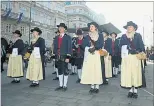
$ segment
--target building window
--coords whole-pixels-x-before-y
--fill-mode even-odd
[[[23,35],[25,34],[25,27],[23,26],[22,25],[20,30]]]
[[[73,23],[73,27],[76,28],[76,23]]]
[[[12,28],[11,24],[6,24],[6,28],[5,26],[6,29],[5,32],[7,33],[11,32],[11,26]]]

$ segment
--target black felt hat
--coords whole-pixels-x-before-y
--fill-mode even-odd
[[[112,34],[115,34],[117,38],[117,33],[113,32],[109,35],[112,36]]]
[[[133,26],[137,31],[138,27],[137,24],[136,24],[132,21],[130,21],[126,23],[128,24],[123,27],[123,28],[127,29],[128,26]]]
[[[103,32],[107,34],[108,37],[109,35],[110,34],[106,31],[102,31],[101,33],[103,33]]]
[[[96,22],[92,22],[87,24],[88,28],[90,28],[90,25],[93,25],[98,28],[99,26]]]
[[[67,31],[67,26],[63,23],[59,23],[61,24],[56,26],[59,27],[64,27]]]
[[[16,34],[18,34],[21,38],[22,35],[20,31],[18,30],[14,30],[16,31],[11,33]]]
[[[83,34],[82,31],[83,33],[82,29],[78,29],[76,32],[76,35],[82,35]]]
[[[40,34],[42,34],[42,31],[37,27],[33,28],[35,29],[31,29],[31,32],[36,31]]]

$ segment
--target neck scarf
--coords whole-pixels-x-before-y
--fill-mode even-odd
[[[93,31],[95,32],[89,32],[89,34],[90,38],[94,41],[97,41],[99,36],[98,33],[98,31]]]

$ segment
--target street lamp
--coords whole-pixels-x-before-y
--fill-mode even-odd
[[[29,45],[30,43],[30,37],[31,31],[30,33],[31,25],[31,12],[32,2],[30,2],[30,12],[29,17],[30,15],[29,22]]]

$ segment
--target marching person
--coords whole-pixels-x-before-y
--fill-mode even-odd
[[[23,62],[22,58],[24,47],[24,43],[22,39],[21,38],[22,35],[20,31],[18,30],[17,29],[14,33],[13,31],[14,43],[12,47],[12,48],[11,52],[12,51],[9,57],[8,67],[7,76],[10,77],[14,78],[14,80],[10,83],[20,83],[20,77],[23,77]]]
[[[35,29],[31,29],[32,35],[33,33],[33,38],[31,46],[31,50],[32,50],[31,56],[30,56],[27,70],[26,77],[28,79],[33,82],[32,83],[30,86],[31,87],[35,87],[39,86],[39,81],[43,79],[45,79],[45,71],[44,62],[45,46],[45,40],[41,37],[39,36],[43,33],[42,32],[38,27],[33,28]]]
[[[119,65],[118,61],[119,57],[118,59],[119,51],[119,42],[117,38],[116,40],[117,34],[114,32],[113,31],[110,35],[112,38],[112,65],[113,73],[113,77],[117,77],[119,70]]]
[[[107,56],[104,57],[105,65],[105,74],[106,80],[108,83],[109,79],[110,78],[113,76],[112,73],[112,60],[111,62],[112,56],[111,58],[112,50],[112,40],[109,36],[109,33],[105,31],[103,31],[104,41],[104,49],[108,52]]]
[[[75,82],[80,83],[81,79],[82,69],[84,54],[84,49],[82,47],[82,42],[84,42],[84,38],[82,32],[81,28],[80,30],[79,28],[76,33],[76,35],[79,37],[75,39],[76,41],[73,46],[73,48],[77,54],[77,56],[75,60],[75,65],[77,66],[78,80]]]
[[[142,38],[140,34],[136,32],[136,31],[138,27],[134,22],[130,21],[128,21],[126,26],[123,27],[127,30],[126,34],[122,35],[120,42],[121,51],[122,56],[121,73],[121,86],[123,87],[130,88],[130,90],[128,94],[128,98],[129,97],[137,98],[138,96],[137,91],[138,87],[142,86],[143,82],[142,79],[143,67],[141,67],[142,64],[141,59],[142,59],[146,56],[142,55],[145,50]]]
[[[59,80],[59,75],[58,75],[58,62],[55,55],[53,55],[53,58],[54,60],[53,61],[54,61],[54,70],[56,72],[56,77],[53,80]],[[57,34],[58,37],[60,33],[59,30],[55,32]],[[53,47],[53,48],[55,48]],[[53,45],[54,46],[54,45]]]
[[[85,48],[85,52],[83,66],[82,71],[81,82],[79,83],[84,84],[91,84],[91,88],[89,92],[90,94],[93,93],[98,93],[99,91],[99,85],[103,83],[102,77],[102,73],[101,62],[99,50],[102,49],[103,45],[103,43],[102,38],[103,40],[103,35],[99,33],[98,34],[98,29],[99,25],[95,22],[90,22],[92,23],[88,23],[88,27],[90,31],[88,35],[86,37],[84,42],[83,43],[83,47]]]
[[[58,87],[54,90],[58,91],[60,90],[65,91],[67,90],[68,74],[69,74],[68,67],[69,60],[71,56],[72,52],[72,41],[70,36],[65,33],[65,30],[67,30],[67,26],[63,23],[60,23],[60,25],[57,25],[58,29],[60,33],[60,35],[55,37],[54,44],[54,51],[53,51],[56,56],[56,58],[58,61],[58,67],[59,83],[59,87]]]

